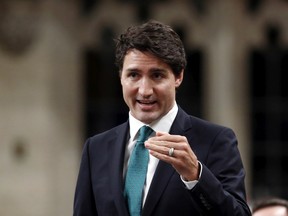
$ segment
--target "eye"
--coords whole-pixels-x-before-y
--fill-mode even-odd
[[[158,71],[153,73],[153,78],[157,80],[163,79],[165,76],[163,72],[160,72]]]
[[[128,73],[127,76],[128,77],[132,79],[137,79],[139,77],[139,73],[135,72],[136,71],[132,71]]]

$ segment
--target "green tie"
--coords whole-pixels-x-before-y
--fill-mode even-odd
[[[142,197],[143,187],[145,182],[149,157],[149,151],[145,148],[144,143],[148,138],[153,131],[150,127],[146,126],[142,126],[139,131],[139,136],[135,146],[131,155],[127,171],[125,182],[124,194],[127,201],[130,214],[130,216],[140,216],[142,208]]]

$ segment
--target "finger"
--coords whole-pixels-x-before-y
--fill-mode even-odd
[[[149,138],[152,140],[164,141],[173,142],[187,142],[187,140],[185,136],[176,135],[172,135],[168,133],[162,132],[156,132],[156,136]]]
[[[181,147],[181,144],[173,142],[158,140],[148,140],[144,143],[146,148],[150,150],[156,151],[160,153],[168,155],[169,149],[172,148],[180,150],[185,148]]]
[[[146,141],[145,143],[145,147],[151,151],[154,151],[158,153],[168,155],[169,149],[172,147],[169,147],[169,143],[161,141]],[[170,146],[172,145],[171,143]]]
[[[174,163],[175,164],[177,160],[177,158],[173,156],[174,157],[169,156],[167,151],[165,154],[160,153],[156,151],[150,150],[150,154],[155,157],[159,159],[160,160],[164,161],[172,165],[172,167]],[[174,153],[175,155],[175,152]]]
[[[154,139],[150,138],[152,139],[148,139],[145,143],[145,146],[150,149],[152,145],[154,151],[154,146],[156,149],[158,145],[158,147],[166,147],[166,150],[172,148],[179,150],[190,151],[190,145],[185,142],[179,142],[169,141],[161,139],[160,140]],[[163,153],[163,148],[161,152]]]
[[[174,156],[172,157],[168,155],[162,154],[159,153],[154,151],[150,151],[150,154],[159,159],[167,163],[171,164],[171,165],[179,174],[179,175],[183,176],[183,178],[190,181],[198,179],[199,175],[199,165],[197,160],[186,158],[186,160],[182,157],[179,158]]]

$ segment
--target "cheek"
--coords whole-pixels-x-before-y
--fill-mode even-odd
[[[159,88],[159,93],[161,90],[163,96],[164,94],[165,96],[170,98],[172,96],[175,94],[175,86],[171,84],[167,84],[160,87],[162,88]]]
[[[135,90],[132,85],[131,85],[127,83],[122,83],[122,91],[125,98],[126,96],[126,98],[130,96],[134,96],[132,95],[135,94]]]
[[[162,99],[161,97],[162,101],[163,101],[168,105],[166,106],[170,106],[172,102],[173,103],[175,99],[175,90],[174,86],[170,86],[166,88],[161,91],[162,93],[161,95]]]

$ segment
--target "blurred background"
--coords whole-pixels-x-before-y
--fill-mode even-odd
[[[288,199],[288,17],[288,0],[283,0],[103,0],[0,0],[0,216],[55,216],[72,215],[73,198],[83,144],[87,137],[105,130],[125,121],[127,117],[127,108],[123,101],[117,70],[114,65],[114,38],[128,26],[141,23],[150,19],[156,19],[172,26],[179,34],[183,40],[186,48],[188,63],[184,82],[177,94],[177,100],[180,106],[193,115],[233,128],[238,137],[239,147],[247,174],[246,181],[248,201],[251,205],[256,198],[271,195]]]

